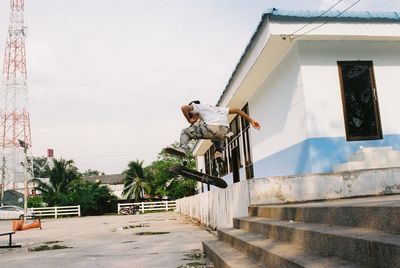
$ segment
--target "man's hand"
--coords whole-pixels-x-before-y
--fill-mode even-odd
[[[257,121],[253,120],[250,122],[253,127],[258,130],[260,130],[261,126],[260,125]]]

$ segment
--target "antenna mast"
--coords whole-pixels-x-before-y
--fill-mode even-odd
[[[3,203],[4,189],[16,189],[16,183],[21,183],[27,180],[26,174],[30,174],[25,152],[20,146],[19,140],[23,142],[26,146],[25,150],[31,147],[31,138],[30,121],[28,109],[28,97],[27,78],[26,63],[25,44],[26,28],[24,25],[24,0],[10,0],[11,11],[10,14],[10,23],[8,31],[8,36],[6,44],[3,72],[4,83],[0,92],[0,137],[1,155],[0,168],[2,196],[1,202]]]

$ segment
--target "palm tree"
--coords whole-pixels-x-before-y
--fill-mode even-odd
[[[62,159],[58,160],[54,159],[52,167],[50,170],[49,181],[48,183],[36,178],[31,181],[37,184],[36,189],[40,191],[42,195],[45,202],[50,206],[57,205],[63,205],[64,203],[68,203],[67,196],[66,194],[73,188],[75,182],[80,180],[79,175],[78,169],[74,165],[73,160],[66,160]]]
[[[151,190],[150,183],[150,175],[144,170],[143,165],[143,161],[135,160],[137,161],[132,161],[128,164],[128,168],[125,172],[124,185],[123,193],[122,191],[123,196],[129,200],[134,199],[138,203],[146,191],[147,194]]]

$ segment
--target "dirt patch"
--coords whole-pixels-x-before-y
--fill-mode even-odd
[[[140,233],[136,233],[136,235],[156,235],[167,234],[171,232],[138,232]]]
[[[125,226],[123,228],[124,230],[128,229],[141,228],[145,227],[149,227],[151,225],[148,223],[144,223],[142,224],[131,225]]]
[[[55,240],[57,241],[49,241],[43,243],[48,245],[51,244],[55,244],[63,242],[64,241],[59,241]]]
[[[128,241],[120,242],[123,244],[137,242],[134,240],[130,241]]]
[[[165,219],[161,218],[150,218],[146,220],[150,221],[167,221]]]
[[[39,251],[52,250],[64,249],[69,248],[73,248],[71,247],[64,246],[62,245],[58,245],[56,244],[51,246],[47,245],[41,245],[36,247],[30,248],[28,248],[28,251],[35,252]]]

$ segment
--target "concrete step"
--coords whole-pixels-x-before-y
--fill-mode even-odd
[[[301,204],[269,206],[249,206],[249,215],[252,216],[283,220],[291,220],[299,222],[312,223],[320,223],[333,225],[358,227],[375,229],[393,233],[400,233],[400,195],[395,195],[382,198],[368,199],[364,198],[341,200],[330,202],[317,202]]]
[[[321,267],[327,268],[332,267],[336,268],[343,267],[361,267],[355,264],[336,257],[317,254],[310,250],[297,245],[272,239],[266,239],[265,236],[260,234],[247,232],[239,229],[231,228],[232,229],[219,230],[218,233],[219,240],[227,243],[231,246],[269,267]]]
[[[311,249],[324,255],[330,255],[342,258],[364,266],[373,267],[399,267],[400,261],[400,235],[388,233],[373,229],[349,227],[310,223],[285,221],[273,219],[268,219],[256,217],[234,218],[234,227],[239,228],[246,232],[251,232],[259,234],[263,237],[297,244],[303,247]]]
[[[215,267],[220,268],[242,268],[246,267],[253,268],[266,268],[266,267],[252,258],[244,254],[238,250],[221,241],[215,240],[211,240],[207,241],[203,241],[203,247],[204,251],[209,259],[211,260]]]

